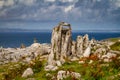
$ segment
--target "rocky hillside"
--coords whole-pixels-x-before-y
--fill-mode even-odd
[[[54,28],[52,33],[51,44],[41,44],[34,42],[31,46],[27,47],[15,48],[0,48],[0,80],[118,80],[120,76],[120,41],[119,39],[115,40],[111,39],[107,40],[99,41],[93,39],[89,41],[89,35],[83,35],[85,36],[78,35],[76,41],[72,41],[71,25],[67,23],[63,22],[61,22]]]

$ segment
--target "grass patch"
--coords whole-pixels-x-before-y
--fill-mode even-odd
[[[119,51],[120,51],[120,42],[115,42],[114,44],[110,46],[112,50]]]
[[[80,73],[83,79],[86,80],[107,80],[109,77],[117,74],[120,73],[120,64],[119,66],[120,60],[116,59],[115,58],[112,62],[108,63],[101,62],[97,61],[95,61],[91,64],[87,63],[90,61],[83,63],[85,64],[80,64],[76,61],[74,62],[69,62],[71,61],[65,62],[61,67],[60,66],[58,70],[54,71],[46,71],[44,70],[44,66],[46,62],[47,61],[42,61],[42,62],[35,60],[36,65],[27,65],[25,69],[25,63],[24,65],[24,69],[21,69],[23,68],[23,64],[19,63],[12,63],[7,64],[0,66],[0,80],[11,80],[11,79],[18,80],[26,80],[26,78],[21,78],[21,74],[26,68],[31,66],[32,70],[33,68],[34,74],[35,75],[28,77],[30,78],[34,78],[36,80],[49,80],[54,76],[56,76],[58,71],[61,70],[76,72]],[[10,72],[8,77],[10,78],[9,79],[7,78],[5,79],[3,73],[7,73],[5,72]],[[17,64],[17,65],[19,64],[19,68],[14,67],[13,70],[9,68],[11,67],[9,66],[15,66]],[[66,80],[75,80],[71,77],[67,77],[69,78],[63,79]],[[104,64],[107,65],[107,64],[110,66],[100,66]],[[49,72],[50,76],[46,76],[46,74],[48,74]],[[14,77],[10,77],[9,76],[12,76]],[[12,74],[15,73],[17,74]],[[117,76],[116,79],[118,78]],[[21,64],[21,68],[20,67]],[[7,69],[8,68],[10,69]]]
[[[120,40],[120,38],[108,38],[110,39],[106,39],[106,40],[114,42],[116,42]]]

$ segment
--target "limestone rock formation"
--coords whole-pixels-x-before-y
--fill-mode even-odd
[[[84,50],[88,47],[89,43],[89,38],[87,33],[83,38],[83,44],[84,42],[83,46],[83,50]]]
[[[77,42],[76,46],[78,47],[76,48],[77,54],[77,56],[79,56],[83,54],[83,37],[81,36],[77,36],[76,44]]]
[[[43,44],[35,43],[30,46],[25,48],[1,48],[0,51],[0,65],[3,64],[5,64],[11,62],[18,62],[19,61],[27,63],[26,62],[28,63],[33,59],[39,55],[42,56],[40,55],[44,55],[50,53],[50,51],[51,49],[49,44]]]
[[[72,55],[74,56],[78,55],[77,54],[76,48],[77,50],[76,42],[74,41],[72,41],[72,48],[71,52],[72,50]]]
[[[71,29],[70,24],[64,22],[60,22],[62,23],[59,23],[59,25],[53,29],[51,41],[51,53],[49,55],[48,60],[48,64],[53,64],[52,61],[55,60],[59,60],[63,62],[64,62],[67,57],[67,56],[71,54],[71,48],[72,42],[71,33]]]

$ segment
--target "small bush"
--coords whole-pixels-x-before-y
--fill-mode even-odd
[[[4,80],[9,80],[13,79],[17,76],[22,74],[24,70],[29,66],[27,65],[22,63],[18,63],[10,66],[9,67],[6,71],[6,72],[3,73]]]
[[[110,62],[110,67],[114,68],[115,69],[120,70],[120,59],[114,58],[113,59],[111,63]]]
[[[43,62],[38,59],[40,58],[37,58],[34,60],[33,61],[34,64],[31,65],[30,63],[30,66],[33,70],[35,73],[40,72],[43,67]]]

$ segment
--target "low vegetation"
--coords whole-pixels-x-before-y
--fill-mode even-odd
[[[116,42],[112,45],[111,44],[111,49],[116,51],[120,51],[120,42],[118,41]]]
[[[110,38],[105,40],[107,40],[112,42],[116,42],[120,40],[120,37],[116,38]]]
[[[35,78],[35,80],[47,80],[52,78],[52,77],[57,75],[57,73],[59,70],[72,71],[80,73],[83,79],[88,80],[108,80],[111,76],[115,75],[120,74],[120,60],[116,58],[111,62],[109,63],[102,62],[104,61],[99,61],[97,60],[90,64],[89,63],[89,59],[87,60],[88,61],[82,64],[79,64],[78,61],[72,62],[70,62],[70,61],[63,64],[58,70],[54,71],[44,71],[44,69],[45,61],[42,62],[38,60],[37,59],[33,61],[36,64],[31,64],[15,63],[11,63],[0,66],[0,80],[13,80],[11,79],[18,80],[26,80],[26,78],[21,78],[21,76],[23,72],[27,67],[31,67],[33,69],[34,73],[34,75],[29,77],[30,78]],[[74,80],[70,77],[69,77],[64,80]],[[120,76],[116,76],[118,77],[115,77],[115,79],[119,79]],[[46,75],[47,73],[51,74],[47,76]]]

